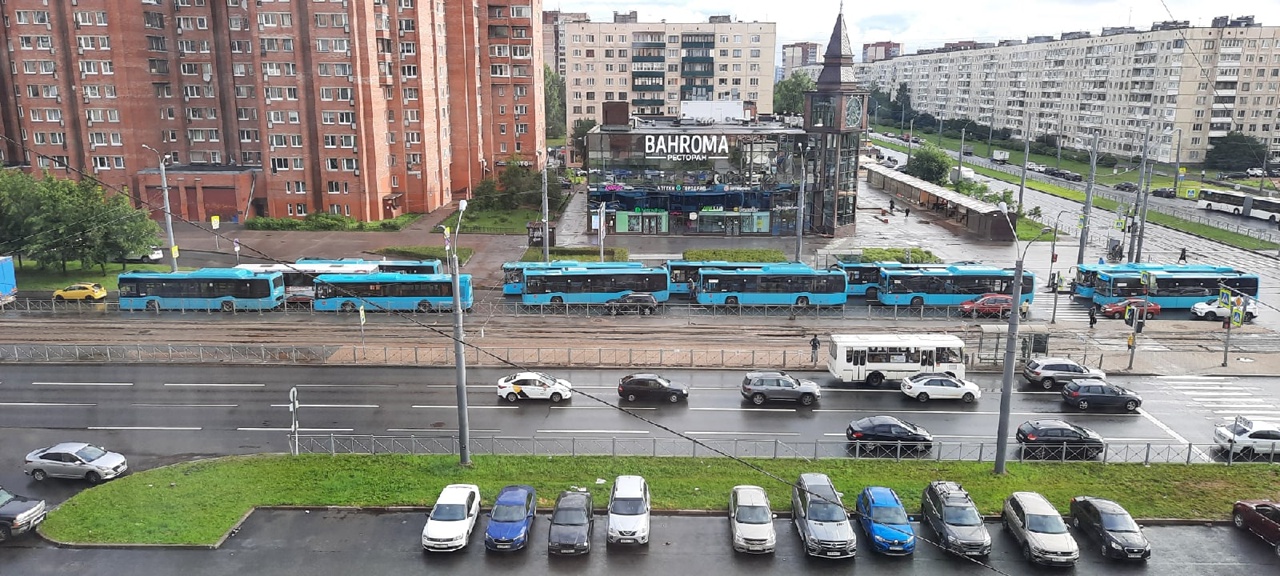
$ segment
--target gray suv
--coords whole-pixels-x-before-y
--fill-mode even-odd
[[[796,401],[805,406],[811,405],[822,396],[819,386],[813,381],[797,379],[784,372],[749,372],[744,378],[741,388],[741,395],[756,405],[762,405],[768,401],[779,400]]]
[[[1005,501],[1002,513],[1002,523],[1005,530],[1014,536],[1021,548],[1024,558],[1037,564],[1067,566],[1074,565],[1079,558],[1078,546],[1058,511],[1042,495],[1032,492],[1015,492]]]
[[[988,556],[992,549],[992,540],[985,526],[981,515],[967,492],[957,483],[949,481],[933,481],[924,489],[922,497],[922,524],[926,524],[939,536],[940,544],[953,553],[966,556]]]
[[[1072,360],[1065,358],[1038,358],[1027,362],[1022,371],[1022,375],[1029,383],[1041,385],[1046,390],[1052,389],[1055,385],[1071,381],[1085,379],[1106,379],[1106,373],[1101,370],[1084,366]]]
[[[856,556],[857,540],[846,510],[841,500],[841,494],[836,491],[831,481],[826,475],[818,473],[802,473],[793,487],[792,501],[794,522],[807,554],[812,556],[836,558],[850,558]]]

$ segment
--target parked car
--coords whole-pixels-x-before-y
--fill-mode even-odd
[[[1257,454],[1275,454],[1280,453],[1280,425],[1269,422],[1258,421],[1242,416],[1237,416],[1230,424],[1220,424],[1216,426],[1213,435],[1215,444],[1221,449],[1233,455],[1238,455],[1244,458],[1250,458]]]
[[[114,262],[129,262],[154,263],[162,261],[165,256],[163,250],[158,246],[151,246],[146,250],[138,252],[126,254],[116,258]]]
[[[1222,180],[1241,179],[1245,179],[1251,176],[1246,172],[1230,171],[1232,172],[1220,172],[1218,175],[1218,179]]]
[[[638,373],[625,376],[620,380],[618,387],[618,393],[620,397],[629,401],[634,401],[642,399],[663,399],[671,403],[687,400],[689,393],[688,385],[674,383],[659,375],[648,373]]]
[[[762,405],[769,401],[781,400],[798,402],[802,405],[807,406],[811,405],[821,397],[820,387],[815,382],[808,380],[800,380],[784,372],[751,372],[745,375],[741,387],[741,395],[756,405]]]
[[[14,494],[0,487],[0,543],[4,543],[14,537],[33,531],[38,525],[44,521],[46,513],[46,503],[42,500],[28,498]]]
[[[497,395],[513,403],[522,399],[547,399],[554,403],[572,397],[572,384],[566,380],[556,378],[541,372],[520,372],[502,378],[498,381]]]
[[[1059,177],[1065,180],[1073,182],[1083,182],[1083,176],[1077,173],[1071,171],[1067,171],[1063,170],[1059,175]]]
[[[733,549],[738,552],[757,554],[773,553],[776,548],[776,533],[773,523],[775,516],[771,510],[769,501],[764,490],[758,486],[740,485],[731,490],[729,505],[729,519]]]
[[[991,293],[983,295],[971,300],[966,301],[960,304],[960,312],[962,316],[969,317],[987,316],[1008,317],[1014,308],[1012,295],[998,294]]]
[[[1140,189],[1137,184],[1132,182],[1121,182],[1113,186],[1115,190],[1123,192],[1136,192]]]
[[[1005,500],[1002,512],[1002,525],[1015,539],[1021,547],[1024,558],[1037,564],[1071,566],[1079,559],[1079,549],[1061,516],[1043,495],[1032,492],[1015,492]]]
[[[58,301],[67,300],[78,300],[101,301],[105,299],[107,295],[107,291],[99,284],[86,282],[73,284],[65,288],[57,290],[53,293],[53,299]]]
[[[870,444],[870,448],[882,448],[894,450],[900,446],[904,449],[924,451],[931,451],[933,439],[927,430],[913,423],[905,421],[893,416],[879,415],[852,420],[846,429],[846,437],[849,442]]]
[[[125,474],[128,469],[127,459],[120,454],[108,451],[101,447],[82,442],[65,442],[30,452],[26,455],[23,471],[37,481],[42,481],[48,478],[62,478],[83,479],[93,484],[112,479]]]
[[[1022,375],[1029,383],[1039,384],[1046,390],[1052,389],[1055,384],[1080,379],[1106,379],[1106,373],[1101,370],[1085,366],[1067,358],[1047,357],[1049,358],[1039,358],[1028,361],[1023,368]]]
[[[1081,379],[1065,383],[1061,391],[1063,401],[1082,410],[1087,410],[1093,408],[1122,408],[1128,412],[1132,412],[1142,405],[1142,399],[1140,395],[1126,388],[1098,379]]]
[[[901,380],[900,388],[904,394],[915,399],[920,402],[926,402],[932,399],[959,399],[966,403],[971,403],[981,397],[981,390],[976,383],[945,374],[935,373],[921,373]]]
[[[1046,167],[1040,164],[1033,162],[1026,162],[1026,170],[1030,171],[1043,173],[1045,171]]]
[[[1151,553],[1150,546],[1140,527],[1123,507],[1110,500],[1085,496],[1076,496],[1070,502],[1069,513],[1072,519],[1072,525],[1080,532],[1088,536],[1099,544],[1101,553],[1104,557],[1122,559],[1149,560]]]
[[[865,533],[870,537],[872,549],[885,555],[909,555],[914,553],[916,541],[913,529],[905,509],[896,493],[891,488],[871,486],[864,489],[859,495],[856,501],[857,518]]]
[[[1150,319],[1158,317],[1162,311],[1161,307],[1158,303],[1149,301],[1140,297],[1132,297],[1120,301],[1104,305],[1099,309],[1102,315],[1110,318],[1117,319],[1125,317],[1127,308],[1132,307],[1146,319]]]
[[[1273,177],[1280,177],[1280,168],[1271,168],[1267,170],[1268,176]]]
[[[1045,419],[1024,422],[1017,430],[1016,437],[1024,455],[1034,458],[1060,457],[1064,459],[1093,459],[1104,450],[1104,439],[1092,430],[1060,420]]]
[[[1198,302],[1192,306],[1191,311],[1193,316],[1211,321],[1220,319],[1229,318],[1231,314],[1230,309],[1220,303],[1219,299],[1215,298],[1202,302]],[[1244,322],[1250,322],[1256,318],[1255,308],[1253,309],[1245,310],[1242,314]]]
[[[927,525],[939,536],[938,543],[950,552],[960,555],[985,557],[991,553],[992,542],[981,515],[968,493],[958,483],[947,481],[932,481],[923,491],[921,509],[921,525]]]
[[[1252,177],[1262,177],[1266,175],[1266,172],[1261,168],[1253,167],[1255,168],[1248,168],[1246,171],[1247,176]]]
[[[1266,500],[1241,500],[1234,504],[1232,517],[1233,523],[1237,528],[1250,531],[1261,538],[1269,544],[1275,547],[1276,554],[1280,557],[1280,507],[1274,502]]]
[[[528,542],[536,515],[537,501],[535,488],[527,485],[509,485],[502,488],[495,499],[492,511],[488,514],[489,519],[485,535],[485,545],[487,550],[502,551],[512,551],[524,548]]]
[[[1176,192],[1174,188],[1166,187],[1162,187],[1151,190],[1151,194],[1156,197],[1169,198],[1176,198]]]
[[[550,520],[550,527],[548,531],[548,553],[555,555],[574,555],[589,554],[591,546],[591,538],[594,524],[593,513],[593,499],[590,492],[582,491],[563,491],[557,499]]]
[[[650,315],[657,313],[658,305],[655,297],[649,293],[634,292],[606,302],[605,307],[610,315],[627,314]]]
[[[609,503],[608,516],[607,543],[612,544],[632,544],[647,545],[650,540],[650,493],[644,477],[630,475],[616,477]]]
[[[853,558],[857,553],[857,540],[842,502],[840,494],[826,475],[819,473],[802,473],[794,485],[792,496],[793,522],[809,556],[836,558]]]
[[[422,532],[422,546],[425,551],[453,551],[462,549],[467,545],[480,513],[481,499],[478,486],[469,484],[452,484],[445,487],[437,498]]]

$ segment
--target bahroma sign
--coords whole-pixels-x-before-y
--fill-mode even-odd
[[[727,136],[723,135],[703,135],[674,134],[670,135],[645,135],[645,157],[663,159],[671,161],[697,161],[728,158],[729,154],[729,146]]]

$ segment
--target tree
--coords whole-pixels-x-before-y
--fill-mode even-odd
[[[470,203],[470,207],[477,210],[492,210],[499,208],[499,200],[500,192],[495,181],[491,178],[486,178],[476,185]]]
[[[566,128],[566,110],[564,97],[565,87],[564,78],[558,74],[548,65],[544,65],[545,130],[546,139],[564,138]]]
[[[927,141],[923,146],[914,152],[906,167],[906,174],[937,184],[944,184],[950,167],[950,158],[942,150]]]
[[[501,193],[497,198],[497,207],[503,209],[513,209],[521,205],[534,204],[541,205],[541,173],[532,171],[528,166],[523,166],[520,158],[517,154],[511,158],[498,175],[498,187]],[[531,196],[536,196],[536,202],[532,200]]]
[[[1205,164],[1207,168],[1231,171],[1240,171],[1250,168],[1262,166],[1266,151],[1266,145],[1261,141],[1238,132],[1231,132],[1227,136],[1210,140],[1212,146],[1205,156]]]
[[[146,211],[134,209],[129,198],[123,194],[116,194],[106,198],[103,207],[103,214],[111,219],[110,225],[97,227],[93,232],[93,245],[88,257],[88,262],[82,261],[82,264],[97,263],[105,274],[106,264],[122,255],[144,253],[153,245],[161,230],[157,222],[149,218]]]
[[[891,102],[894,114],[904,126],[916,117],[916,112],[912,106],[912,101],[909,88],[906,82],[901,82],[898,87],[896,96]]]
[[[804,92],[816,89],[816,85],[812,77],[802,72],[796,71],[788,78],[775,84],[773,108],[775,114],[802,114],[804,110]]]
[[[581,118],[574,122],[571,135],[573,147],[576,153],[580,158],[584,167],[589,166],[589,154],[587,153],[586,138],[587,133],[597,125],[596,121],[592,119]]]
[[[15,170],[0,170],[0,254],[14,254],[21,261],[27,246],[36,236],[36,216],[41,212],[39,188],[37,182],[28,174]]]

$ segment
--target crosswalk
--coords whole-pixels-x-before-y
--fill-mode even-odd
[[[1053,319],[1057,322],[1075,322],[1088,323],[1088,307],[1082,301],[1077,301],[1068,293],[1058,294],[1056,316],[1054,312],[1054,297],[1052,293],[1044,290],[1043,286],[1038,286],[1030,311],[1029,321],[1036,322],[1047,322]]]
[[[1231,421],[1237,416],[1244,416],[1256,420],[1280,422],[1280,402],[1276,398],[1261,395],[1261,388],[1249,385],[1235,377],[1225,376],[1159,376],[1158,380],[1170,389],[1190,401],[1192,405],[1204,409],[1213,415],[1214,420]]]

